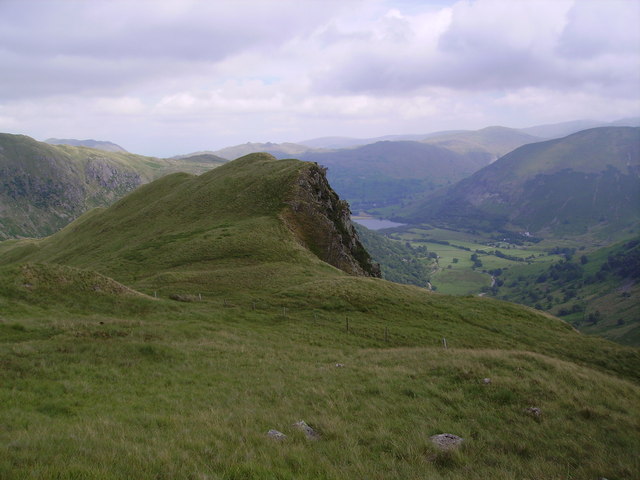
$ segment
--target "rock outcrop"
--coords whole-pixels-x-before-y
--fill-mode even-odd
[[[295,183],[293,193],[287,204],[290,208],[285,214],[287,223],[301,243],[322,260],[350,274],[374,277],[381,277],[380,267],[372,259],[360,241],[351,221],[351,213],[347,202],[340,199],[328,182],[326,176],[326,169],[314,163],[310,163],[301,172]]]

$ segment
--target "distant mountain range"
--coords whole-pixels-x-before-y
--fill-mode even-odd
[[[488,127],[478,130],[460,130],[440,131],[422,134],[400,135],[389,135],[378,137],[360,139],[347,137],[323,137],[300,141],[295,143],[315,149],[321,148],[334,149],[349,148],[384,141],[430,141],[461,136],[463,138],[488,129],[506,129],[507,127],[496,126],[498,127]],[[585,129],[608,126],[640,126],[640,117],[632,117],[609,122],[593,120],[582,120],[540,125],[518,129],[514,128],[507,128],[515,131],[541,139],[550,139],[562,137]]]
[[[127,151],[122,147],[114,143],[107,141],[99,141],[91,139],[86,140],[50,138],[43,142],[53,145],[60,145],[81,146],[111,152],[120,152],[127,153]]]
[[[520,147],[465,179],[406,208],[397,216],[399,220],[412,223],[431,223],[457,228],[474,228],[492,230],[507,228],[536,232],[569,233],[575,235],[584,234],[591,228],[633,229],[640,219],[640,127],[603,127],[583,131],[558,139],[530,144]]]
[[[518,129],[496,126],[475,130],[456,130],[417,135],[390,135],[366,139],[356,139],[344,137],[325,137],[294,143],[249,143],[227,148],[210,153],[230,159],[253,152],[267,152],[278,158],[297,158],[316,162],[329,168],[328,176],[333,186],[342,197],[349,201],[355,211],[365,211],[382,216],[396,216],[398,209],[439,188],[456,182],[521,146],[563,136],[596,126],[626,125],[633,126],[640,125],[640,118],[629,118],[610,123],[585,120],[537,126],[523,129]]]
[[[337,192],[351,204],[354,210],[368,212],[387,217],[397,215],[407,221],[433,221],[434,209],[419,201],[439,188],[454,184],[522,145],[540,142],[545,137],[596,123],[587,120],[519,129],[489,127],[475,131],[460,130],[419,135],[393,135],[366,140],[332,138],[301,143],[248,143],[215,151],[197,152],[168,159],[161,159],[131,154],[113,142],[92,140],[50,139],[45,144],[23,136],[0,135],[0,238],[46,235],[55,231],[88,209],[109,204],[125,193],[148,181],[178,170],[200,174],[231,159],[255,152],[267,152],[278,158],[298,158],[316,162],[328,168],[328,177]],[[613,123],[620,124],[640,123],[638,119],[626,119]],[[349,148],[327,149],[340,144],[350,144]],[[539,228],[537,220],[527,226],[533,229]],[[514,217],[515,225],[523,224]]]
[[[213,152],[203,152],[216,155],[226,159],[231,160],[253,153],[268,153],[278,158],[289,158],[311,150],[308,146],[301,145],[293,143],[257,143],[247,142],[249,143],[224,148]]]
[[[300,154],[299,159],[316,162],[328,168],[328,177],[332,185],[341,196],[350,202],[354,211],[366,210],[394,205],[399,205],[416,195],[423,195],[438,188],[455,182],[469,175],[489,163],[492,159],[491,153],[479,151],[459,153],[446,148],[421,142],[405,141],[384,141],[358,147],[327,152],[308,152]]]

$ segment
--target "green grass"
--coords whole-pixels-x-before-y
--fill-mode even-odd
[[[548,265],[559,260],[561,256],[548,254],[536,244],[515,245],[495,239],[500,236],[498,232],[482,235],[474,233],[423,226],[419,227],[412,226],[393,230],[389,237],[404,242],[408,242],[415,247],[423,246],[438,256],[437,263],[432,265],[431,282],[441,293],[463,295],[485,292],[491,284],[491,275],[486,272],[499,269],[504,270],[514,267],[520,268],[524,263],[539,263]],[[473,268],[474,264],[470,258],[472,254],[476,254],[482,263],[481,267]],[[496,256],[496,250],[506,256],[521,259],[521,261]]]
[[[477,296],[447,296],[378,279],[351,276],[321,261],[299,242],[291,190],[309,165],[254,155],[198,177],[180,174],[166,177],[137,191],[106,210],[90,213],[48,240],[0,242],[0,479],[155,479],[442,478],[447,479],[632,478],[638,471],[640,411],[640,352],[579,333],[561,320],[517,305]],[[459,451],[448,453],[437,451],[428,437],[446,431],[466,438]],[[291,425],[303,419],[322,435],[318,441],[309,441]],[[265,436],[269,428],[283,431],[288,438],[280,443]],[[541,418],[532,417],[525,409],[534,406],[543,410]]]
[[[227,306],[207,302],[141,316],[59,314],[20,321],[26,330],[55,329],[47,340],[33,338],[1,344],[0,475],[4,478],[364,478],[587,478],[598,475],[627,479],[637,471],[639,442],[633,428],[639,421],[637,384],[588,367],[524,349],[463,348],[456,346],[491,342],[492,334],[476,341],[438,327],[448,338],[449,350],[443,350],[433,332],[418,334],[439,324],[435,319],[401,321],[406,311],[374,321],[375,315],[350,312],[351,330],[347,334],[341,316],[332,309],[301,310],[290,304],[287,317],[261,303],[254,309],[235,300]],[[466,438],[463,448],[454,454],[439,453],[430,443],[429,436],[446,431]],[[322,434],[320,441],[307,442],[291,425],[302,418]],[[285,442],[274,442],[265,436],[272,427],[289,435]],[[535,405],[544,411],[540,423],[524,410]],[[387,344],[382,335],[383,324],[391,330]],[[607,443],[595,441],[607,431]],[[493,380],[489,386],[481,382],[486,376]]]
[[[491,279],[489,275],[467,269],[458,268],[449,270],[447,269],[440,271],[432,275],[432,283],[437,288],[438,292],[451,295],[463,295],[476,294],[484,287],[489,287],[491,284]]]

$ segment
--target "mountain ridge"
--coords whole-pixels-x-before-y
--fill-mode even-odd
[[[110,141],[100,141],[92,139],[81,140],[75,139],[68,139],[48,138],[43,142],[53,145],[66,145],[92,148],[105,151],[114,152],[128,153],[126,149]]]
[[[636,210],[632,207],[638,204],[640,160],[639,143],[640,127],[601,127],[576,133],[563,138],[525,145],[447,189],[435,193],[422,203],[414,205],[397,217],[402,221],[419,222],[433,221],[468,227],[497,229],[509,227],[533,232],[546,231],[585,233],[588,228],[607,223],[611,228],[628,227],[639,220]]]
[[[41,237],[55,232],[91,208],[108,205],[139,186],[167,173],[184,170],[196,173],[201,173],[221,164],[215,157],[190,157],[183,159],[161,159],[132,154],[127,152],[110,152],[82,146],[52,145],[22,135],[0,134],[0,239],[19,237]]]

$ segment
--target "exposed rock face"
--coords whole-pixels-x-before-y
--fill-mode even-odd
[[[375,277],[382,277],[379,265],[374,263],[359,239],[350,219],[351,213],[347,202],[340,199],[336,193],[330,186],[326,178],[326,169],[313,163],[301,171],[294,187],[293,195],[287,203],[291,210],[285,214],[287,223],[301,242],[322,260],[350,274]]]
[[[133,171],[126,171],[119,169],[106,158],[90,158],[85,167],[85,174],[88,180],[95,183],[99,186],[114,191],[126,193],[133,190],[144,183],[139,174]]]

